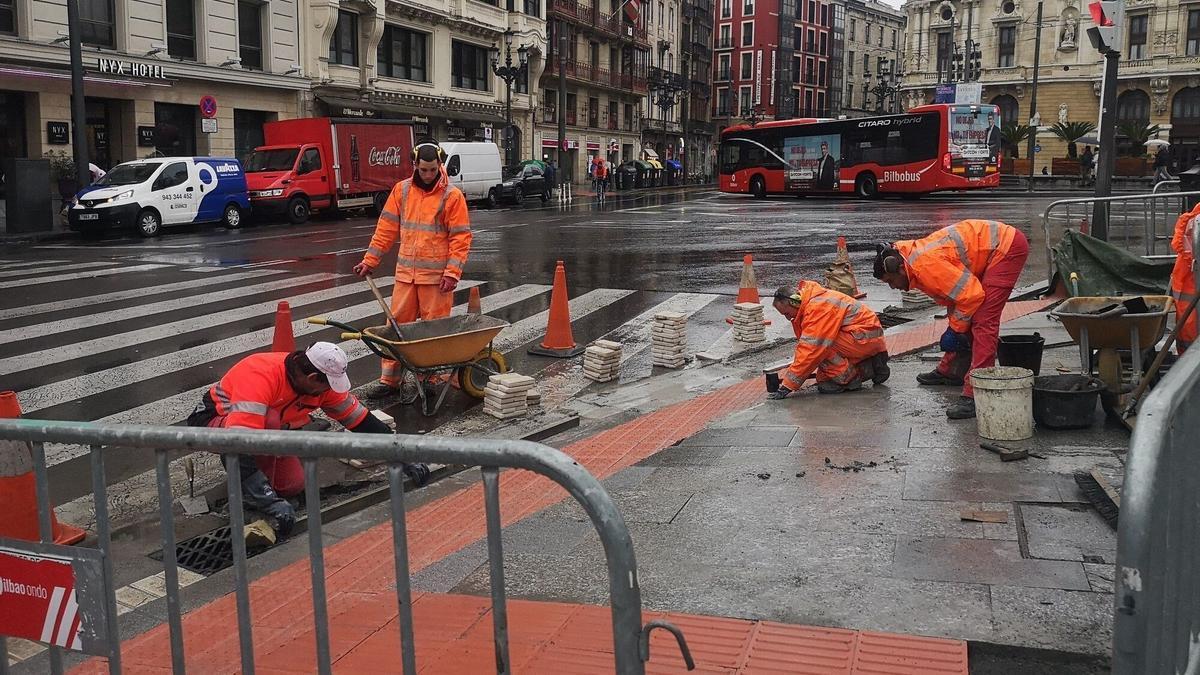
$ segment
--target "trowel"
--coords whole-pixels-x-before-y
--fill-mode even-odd
[[[184,510],[185,514],[194,516],[208,513],[210,509],[206,496],[202,495],[198,497],[194,494],[195,464],[192,456],[185,458],[185,470],[188,481],[188,496],[179,498],[180,503]]]

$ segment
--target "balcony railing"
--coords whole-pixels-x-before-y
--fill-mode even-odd
[[[557,111],[555,107],[545,106],[541,108],[542,112],[541,118],[543,123],[548,124],[557,123]]]
[[[730,49],[733,47],[733,43],[732,38],[724,39],[718,38],[715,43],[717,49]]]
[[[645,93],[647,86],[647,81],[645,77],[637,77],[633,75],[614,72],[590,64],[568,59],[563,63],[566,77],[584,81],[602,86]],[[558,57],[552,55],[548,60],[546,73],[552,76],[557,76],[558,70]]]
[[[581,24],[591,26],[600,31],[621,39],[629,39],[642,44],[648,44],[645,28],[624,22],[620,14],[609,15],[605,14],[592,5],[580,3],[573,0],[553,0],[551,7],[552,11],[560,16],[577,20]]]

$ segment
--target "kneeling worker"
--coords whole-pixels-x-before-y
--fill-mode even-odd
[[[998,221],[966,220],[942,229],[923,239],[902,241],[880,246],[874,264],[874,276],[897,290],[920,290],[948,309],[949,326],[939,343],[945,355],[935,370],[916,376],[922,385],[962,385],[962,397],[946,411],[951,419],[975,418],[975,406],[969,374],[974,369],[992,367],[995,363],[1002,311],[1019,278],[1029,251],[1027,239],[1018,229]]]
[[[311,421],[310,413],[319,408],[352,432],[393,433],[389,427],[373,415],[349,392],[351,385],[346,373],[348,358],[341,348],[329,342],[317,342],[305,351],[260,353],[242,359],[205,393],[200,404],[187,420],[189,426],[267,430],[297,430]],[[277,536],[287,536],[295,521],[295,509],[285,498],[300,494],[304,489],[304,472],[299,458],[292,456],[254,456],[240,455],[239,464],[244,506],[263,516],[267,527],[256,521],[246,526],[245,536],[249,545],[273,545]],[[418,485],[424,484],[430,473],[425,464],[411,464],[404,467],[405,473]]]
[[[782,383],[778,390],[768,395],[769,399],[782,399],[801,387],[806,379],[815,373],[819,393],[830,394],[861,389],[863,380],[870,379],[876,384],[883,384],[890,375],[887,350],[882,327],[875,313],[864,304],[842,293],[825,288],[813,281],[802,281],[798,288],[782,287],[776,290],[773,299],[773,307],[791,322],[798,340],[792,364],[782,375]]]

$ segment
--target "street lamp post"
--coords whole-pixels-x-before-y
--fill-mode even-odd
[[[514,165],[519,161],[514,155],[514,147],[511,141],[513,124],[512,111],[512,84],[527,71],[527,64],[529,48],[523,44],[518,48],[518,64],[513,64],[511,38],[514,32],[510,29],[504,31],[505,41],[505,51],[504,66],[500,65],[500,50],[498,46],[493,46],[491,64],[493,72],[505,82],[506,88],[506,125],[504,133],[504,145],[507,165]]]
[[[886,112],[895,112],[896,100],[901,84],[898,76],[894,78],[891,70],[884,68],[877,73],[878,81],[874,86],[869,86],[870,78],[869,71],[864,73],[865,82],[864,86],[868,92],[875,95],[875,112],[884,112],[886,99],[891,98],[891,105]],[[866,107],[866,101],[863,106]]]
[[[765,108],[761,103],[752,106],[749,111],[744,117],[751,127],[755,126],[766,117]]]

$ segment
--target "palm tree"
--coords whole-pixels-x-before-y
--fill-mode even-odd
[[[1145,143],[1152,138],[1156,137],[1162,128],[1156,124],[1152,125],[1145,121],[1139,120],[1127,120],[1117,122],[1117,134],[1127,141],[1126,156],[1137,157],[1145,155]]]
[[[1001,128],[1001,137],[1005,145],[1009,148],[1011,155],[1014,159],[1019,158],[1019,146],[1032,135],[1032,127],[1028,125],[1012,122],[1004,122]]]
[[[1051,126],[1050,129],[1054,136],[1067,143],[1068,159],[1077,159],[1077,150],[1076,141],[1093,132],[1096,128],[1095,124],[1088,122],[1058,122]]]

